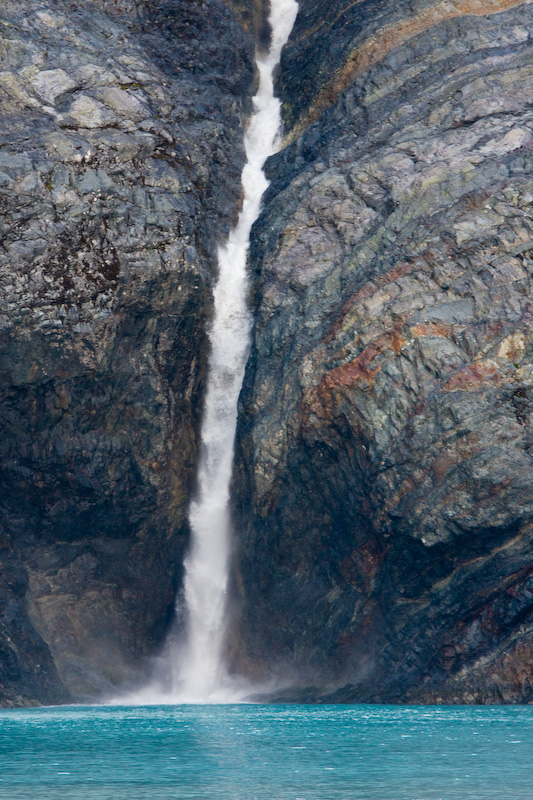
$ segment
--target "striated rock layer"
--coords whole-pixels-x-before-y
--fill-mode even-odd
[[[270,162],[271,187],[253,242],[257,320],[241,404],[235,485],[238,538],[234,579],[235,622],[229,648],[234,669],[259,681],[272,677],[291,685],[287,698],[401,702],[533,702],[533,314],[531,276],[533,271],[533,64],[529,38],[533,20],[533,4],[527,0],[334,0],[327,4],[301,0],[299,18],[282,61],[279,83],[284,99],[287,148]]]
[[[138,681],[168,628],[187,535],[185,517],[194,476],[216,242],[234,220],[239,201],[243,130],[253,81],[253,36],[245,31],[234,10],[220,0],[93,0],[89,2],[2,0],[0,16],[0,703],[56,702],[105,693]]]

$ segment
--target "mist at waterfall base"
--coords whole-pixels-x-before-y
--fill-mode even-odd
[[[146,707],[70,707],[0,711],[0,798],[15,800],[247,800],[528,800],[531,796],[531,753],[533,749],[533,707],[456,707],[193,705]]]

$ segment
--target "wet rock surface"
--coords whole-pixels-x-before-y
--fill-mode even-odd
[[[533,461],[532,457],[533,335],[531,288],[533,233],[533,67],[530,40],[533,4],[508,0],[332,2],[326,9],[312,0],[302,0],[295,30],[282,60],[278,86],[283,93],[287,148],[268,163],[271,185],[252,245],[257,315],[252,350],[241,401],[235,484],[238,539],[233,585],[235,618],[229,646],[233,669],[256,679],[275,678],[293,685],[285,694],[289,699],[394,702],[529,702],[533,700]]]
[[[186,510],[194,480],[216,245],[234,220],[239,202],[243,128],[253,81],[253,40],[232,8],[218,0],[47,2],[5,0],[0,15],[0,703],[56,702],[110,693],[139,681],[167,630],[187,538]]]

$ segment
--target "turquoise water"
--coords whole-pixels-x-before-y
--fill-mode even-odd
[[[231,706],[84,707],[64,707],[0,712],[0,797],[12,800],[272,800],[529,800],[533,797],[533,707],[430,707],[235,705]]]

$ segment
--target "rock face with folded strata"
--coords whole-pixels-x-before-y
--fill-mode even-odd
[[[156,3],[122,0],[78,2],[3,0],[0,13],[0,702],[47,702],[105,694],[139,680],[147,657],[159,647],[171,614],[187,536],[185,515],[194,479],[216,244],[234,219],[239,202],[243,128],[253,81],[253,41],[231,8],[218,0],[209,3],[168,0]]]
[[[232,669],[257,681],[278,680],[285,698],[406,702],[528,702],[533,700],[533,473],[533,307],[531,299],[533,236],[533,71],[530,42],[533,4],[527,0],[304,0],[277,77],[286,126],[286,148],[267,165],[272,184],[252,242],[253,301],[258,315],[240,408],[235,481],[236,537],[228,650]],[[186,511],[194,480],[216,245],[234,220],[240,197],[242,132],[253,84],[252,42],[266,39],[265,0],[3,0],[0,11],[0,703],[57,702],[104,695],[140,682],[168,627],[187,538]]]
[[[415,2],[335,0],[327,5],[302,0],[295,30],[282,60],[278,84],[283,96],[287,148],[268,165],[272,185],[252,243],[257,319],[241,405],[236,483],[237,554],[233,586],[236,619],[229,647],[234,668],[258,680],[274,677],[291,685],[286,696],[354,701],[525,702],[533,700],[533,426],[533,311],[531,285],[533,266],[533,67],[530,41],[533,3],[508,0],[419,0]]]

